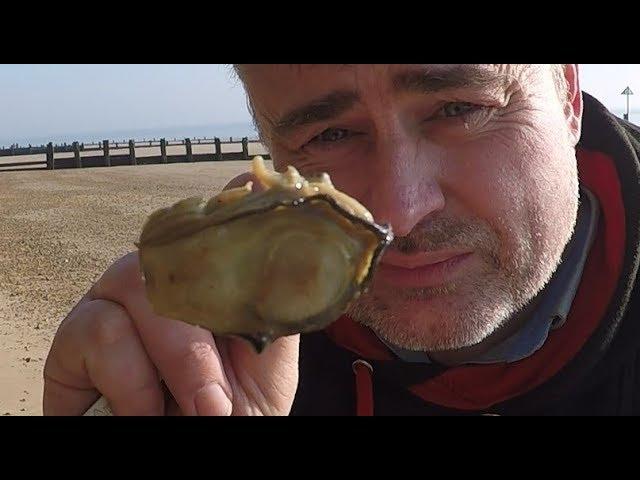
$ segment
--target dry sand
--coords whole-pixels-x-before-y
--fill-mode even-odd
[[[153,211],[186,197],[197,195],[208,197],[218,192],[230,178],[248,169],[250,162],[208,162],[193,164],[177,164],[52,171],[0,172],[0,415],[42,415],[42,371],[48,350],[59,323],[91,285],[114,260],[132,250],[146,216]]]

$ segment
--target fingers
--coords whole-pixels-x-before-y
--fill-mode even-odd
[[[61,326],[55,338],[46,363],[44,375],[45,379],[43,406],[44,415],[82,415],[101,394],[105,395],[115,415],[164,415],[164,399],[158,373],[146,352],[132,320],[125,309],[113,302],[102,300],[94,300],[79,304]]]
[[[265,349],[262,353],[258,354],[250,343],[242,339],[231,337],[219,341],[219,348],[227,374],[234,388],[234,415],[288,415],[292,405],[298,383],[299,334],[279,339]]]
[[[260,182],[256,178],[252,173],[246,172],[234,178],[225,186],[223,190],[229,190],[229,189],[242,187],[249,182],[253,182],[252,189],[253,192],[259,192],[264,190],[264,188]]]
[[[137,253],[133,252],[113,264],[65,319],[56,335],[45,366],[44,412],[48,415],[81,415],[96,401],[100,394],[105,395],[115,415],[149,414],[162,415],[167,405],[170,413],[192,415],[231,415],[233,408],[233,389],[226,373],[215,340],[209,331],[154,314],[147,298]],[[253,191],[261,191],[262,187],[249,172],[231,180],[226,189],[244,185],[249,181],[254,181]],[[162,378],[177,404],[166,401],[159,378]]]
[[[116,264],[99,280],[94,289],[94,294],[101,298],[106,298],[122,305],[131,315],[146,351],[180,407],[184,415],[230,415],[232,408],[232,389],[225,374],[220,356],[213,337],[209,331],[178,321],[158,316],[154,313],[146,297],[137,254],[130,254]]]
[[[135,318],[149,354],[158,368],[165,382],[185,415],[205,415],[226,416],[231,414],[232,406],[232,390],[223,368],[221,360],[212,335],[208,331],[177,321],[156,316],[148,312],[140,312]]]

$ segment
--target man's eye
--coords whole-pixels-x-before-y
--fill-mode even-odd
[[[310,143],[315,142],[328,143],[332,143],[340,141],[350,136],[350,131],[345,129],[335,128],[330,128],[325,130],[310,141]]]
[[[470,112],[474,110],[478,107],[472,103],[464,102],[452,102],[444,105],[439,112],[440,116],[447,117],[456,117]]]

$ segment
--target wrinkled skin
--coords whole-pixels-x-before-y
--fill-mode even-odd
[[[328,171],[337,187],[363,203],[379,222],[391,224],[397,239],[385,257],[391,266],[409,264],[419,254],[448,251],[471,254],[447,280],[436,285],[407,284],[378,271],[371,294],[365,296],[351,312],[354,318],[375,329],[383,338],[401,347],[436,352],[444,362],[449,354],[457,356],[487,348],[509,330],[502,327],[536,296],[555,270],[575,224],[578,201],[577,169],[574,148],[579,138],[582,107],[575,66],[570,66],[564,71],[569,91],[559,98],[550,65],[345,65],[271,66],[241,66],[241,74],[247,86],[255,115],[279,169],[291,163],[303,173]]]
[[[578,187],[574,148],[580,136],[582,105],[575,65],[564,69],[569,92],[559,98],[549,65],[482,65],[472,71],[453,65],[256,65],[242,67],[242,73],[259,125],[280,170],[291,163],[304,175],[327,170],[336,186],[366,205],[379,223],[390,223],[397,237],[375,277],[372,290],[351,313],[393,343],[427,351],[443,363],[454,363],[488,347],[519,322],[521,308],[532,301],[554,271],[575,224]],[[298,337],[279,339],[260,359],[239,343],[214,338],[203,330],[150,315],[133,255],[113,266],[62,324],[46,362],[44,408],[46,414],[81,414],[98,396],[96,388],[107,396],[117,414],[174,412],[178,408],[164,399],[158,376],[164,379],[182,414],[288,414],[297,386]],[[387,272],[400,265],[446,250],[469,255],[441,281],[421,286]],[[299,109],[321,98],[314,109]],[[246,176],[234,186],[245,184]]]

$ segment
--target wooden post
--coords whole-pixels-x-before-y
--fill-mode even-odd
[[[47,167],[50,171],[55,169],[54,150],[52,142],[47,143],[46,159]]]
[[[161,157],[161,161],[163,164],[167,163],[166,143],[166,141],[163,137],[160,141]]]
[[[135,151],[135,144],[134,140],[130,139],[128,143],[129,147],[129,155],[130,165],[137,165],[137,161]]]
[[[248,146],[248,139],[249,138],[246,137],[242,138],[242,151],[244,161],[249,159]]]
[[[82,168],[82,162],[80,154],[80,149],[79,144],[76,140],[76,142],[73,142],[73,147],[75,162],[75,167],[78,168]]]
[[[192,162],[194,161],[193,157],[191,139],[188,138],[184,140],[184,142],[186,149],[186,161],[188,162]]]
[[[110,155],[109,150],[109,141],[107,140],[103,140],[103,148],[104,166],[110,167],[111,165]]]
[[[221,156],[222,152],[221,151],[221,140],[217,137],[216,136],[214,140],[215,146],[215,160],[217,161],[221,161],[222,157]]]

